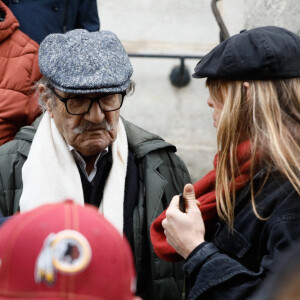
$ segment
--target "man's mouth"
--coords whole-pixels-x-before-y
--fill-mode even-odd
[[[104,121],[100,124],[96,124],[89,122],[79,126],[73,129],[73,132],[76,134],[81,134],[87,132],[104,131],[111,131],[113,126],[107,122],[105,121]]]
[[[84,131],[84,132],[88,132],[101,131],[105,131],[103,130],[107,131],[107,129],[105,128],[99,127],[97,128],[90,128]]]

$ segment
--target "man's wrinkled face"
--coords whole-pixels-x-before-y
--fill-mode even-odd
[[[49,99],[45,101],[48,107],[48,111],[50,115],[54,120],[59,131],[67,143],[76,149],[84,157],[96,155],[98,154],[112,144],[115,140],[117,136],[117,127],[119,119],[120,110],[109,112],[103,112],[96,101],[94,102],[89,112],[82,115],[70,115],[67,111],[64,103],[59,100],[53,95],[53,99]],[[57,94],[65,98],[72,96],[72,95],[56,90]],[[95,94],[87,94],[85,95],[81,95],[81,97],[85,96],[93,98],[98,96]],[[50,101],[54,101],[53,106]]]

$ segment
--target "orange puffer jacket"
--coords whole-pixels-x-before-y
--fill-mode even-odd
[[[41,112],[39,108],[36,95],[33,89],[33,83],[41,78],[38,65],[38,49],[39,45],[18,29],[19,25],[18,21],[7,7],[1,0],[0,3],[0,9],[6,13],[4,21],[0,22],[0,146],[8,141],[13,139],[20,127],[31,124],[33,121]]]

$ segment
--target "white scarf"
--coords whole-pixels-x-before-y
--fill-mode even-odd
[[[72,199],[75,203],[83,205],[84,201],[83,190],[79,172],[74,159],[65,141],[59,132],[53,120],[46,111],[43,117],[33,140],[31,148],[27,159],[22,169],[23,189],[20,201],[20,211],[24,212],[45,204],[56,203],[60,202],[66,199]],[[113,163],[104,188],[102,201],[99,210],[122,234],[123,232],[123,209],[125,182],[127,166],[128,148],[126,132],[120,118],[117,129],[117,137],[112,146],[112,155]]]

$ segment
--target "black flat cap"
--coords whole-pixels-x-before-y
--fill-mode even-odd
[[[238,80],[253,80],[282,79],[287,78],[300,77],[300,37],[294,33],[283,28],[272,26],[267,26],[244,31],[227,39],[216,47],[210,52],[199,62],[195,68],[195,72],[192,76],[195,78],[209,78]]]

